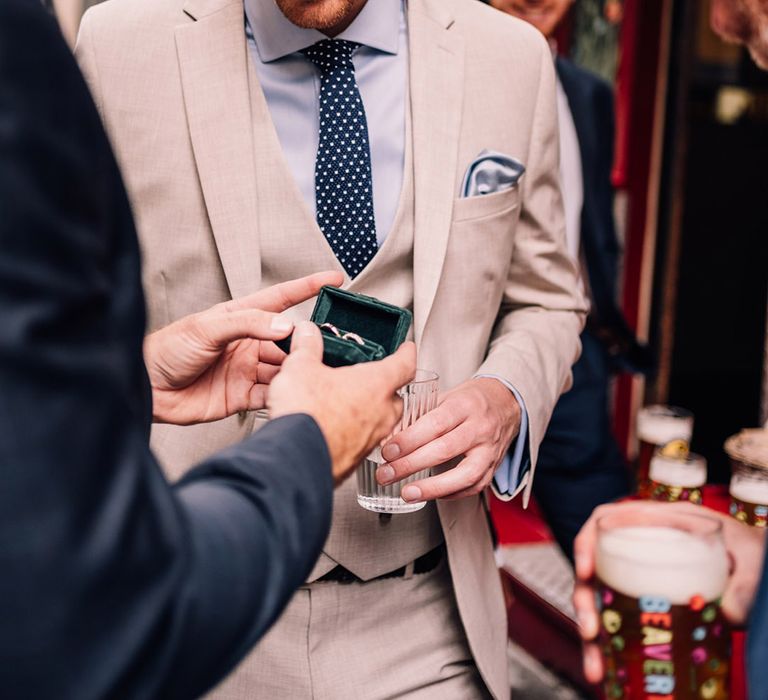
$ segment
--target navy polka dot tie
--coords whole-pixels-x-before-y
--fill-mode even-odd
[[[359,43],[336,39],[322,41],[302,51],[305,57],[319,69],[321,78],[319,114],[319,142],[315,168],[315,184],[317,219],[319,226],[345,270],[353,278],[361,272],[377,252],[373,199],[370,150],[365,111],[355,77],[352,55]]]

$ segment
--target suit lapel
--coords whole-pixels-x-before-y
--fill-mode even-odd
[[[243,3],[239,0],[190,0],[183,11],[195,21],[178,27],[175,36],[184,98],[193,150],[209,219],[231,295],[239,298],[259,288],[261,278],[255,185],[255,167],[247,67],[248,56],[245,36]]]
[[[435,296],[441,275],[450,232],[453,202],[456,195],[456,171],[462,108],[464,58],[462,37],[449,28],[454,24],[449,12],[441,0],[410,0],[409,5],[410,81],[414,164],[415,227],[414,248],[414,326],[416,342],[420,342]]]

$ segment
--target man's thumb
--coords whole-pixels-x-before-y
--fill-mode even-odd
[[[308,321],[297,323],[293,333],[291,345],[291,356],[305,356],[314,360],[322,360],[323,354],[323,339],[320,331],[316,324]]]
[[[380,361],[379,367],[379,371],[386,381],[391,384],[397,389],[405,385],[413,380],[416,370],[416,345],[410,341],[402,344],[398,350],[392,355]]]

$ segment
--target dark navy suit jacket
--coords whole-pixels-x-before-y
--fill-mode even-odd
[[[87,90],[54,21],[36,0],[1,0],[0,5],[0,695],[4,698],[74,699],[107,698],[190,698],[200,695],[234,666],[277,616],[295,588],[304,581],[326,537],[330,522],[332,483],[327,447],[317,424],[305,415],[276,420],[248,441],[204,463],[171,489],[148,449],[149,391],[141,354],[144,318],[137,242],[126,196],[112,155]]]
[[[614,97],[610,85],[600,78],[559,56],[556,61],[556,70],[568,100],[578,138],[582,163],[583,185],[583,203],[581,221],[581,242],[587,273],[592,302],[588,328],[604,345],[614,370],[646,373],[653,369],[653,359],[647,348],[638,343],[617,304],[617,282],[619,275],[620,249],[613,214],[614,192],[610,177],[613,162],[614,122]]]
[[[577,134],[582,162],[583,188],[583,202],[581,222],[581,239],[593,302],[592,315],[604,322],[610,322],[618,312],[615,301],[620,251],[612,213],[614,192],[610,178],[613,160],[614,113],[613,93],[609,85],[598,77],[559,56],[556,61],[556,70],[569,104]]]

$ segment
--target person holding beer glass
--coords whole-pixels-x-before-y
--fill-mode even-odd
[[[659,524],[658,517],[704,515],[713,522],[719,523],[721,535],[730,563],[730,572],[722,593],[720,608],[724,617],[733,624],[749,623],[747,662],[749,696],[757,700],[768,698],[768,571],[765,560],[765,530],[742,524],[734,518],[687,503],[648,503],[629,502],[598,507],[575,541],[575,557],[577,584],[574,593],[574,603],[582,636],[585,641],[584,658],[584,671],[588,681],[596,683],[603,679],[606,668],[597,639],[601,624],[591,583],[603,555],[599,555],[600,524],[605,517],[615,524],[617,518],[643,518],[646,523]],[[757,65],[768,71],[768,2],[764,0],[713,0],[711,4],[711,25],[715,32],[728,41],[744,44]],[[702,577],[702,585],[711,583],[712,574],[720,565],[717,544],[709,549],[711,567]],[[627,552],[630,557],[642,556],[643,545],[636,542]],[[679,694],[666,693],[666,697],[684,697]],[[643,687],[630,692],[643,693]],[[699,697],[716,697],[701,693]]]
[[[728,698],[728,624],[744,625],[749,615],[759,582],[765,542],[764,532],[741,524],[729,516],[689,503],[629,502],[598,507],[575,541],[576,584],[574,603],[584,644],[584,674],[591,683],[604,680],[608,698],[618,685],[625,698],[644,698],[648,695],[672,698]]]

